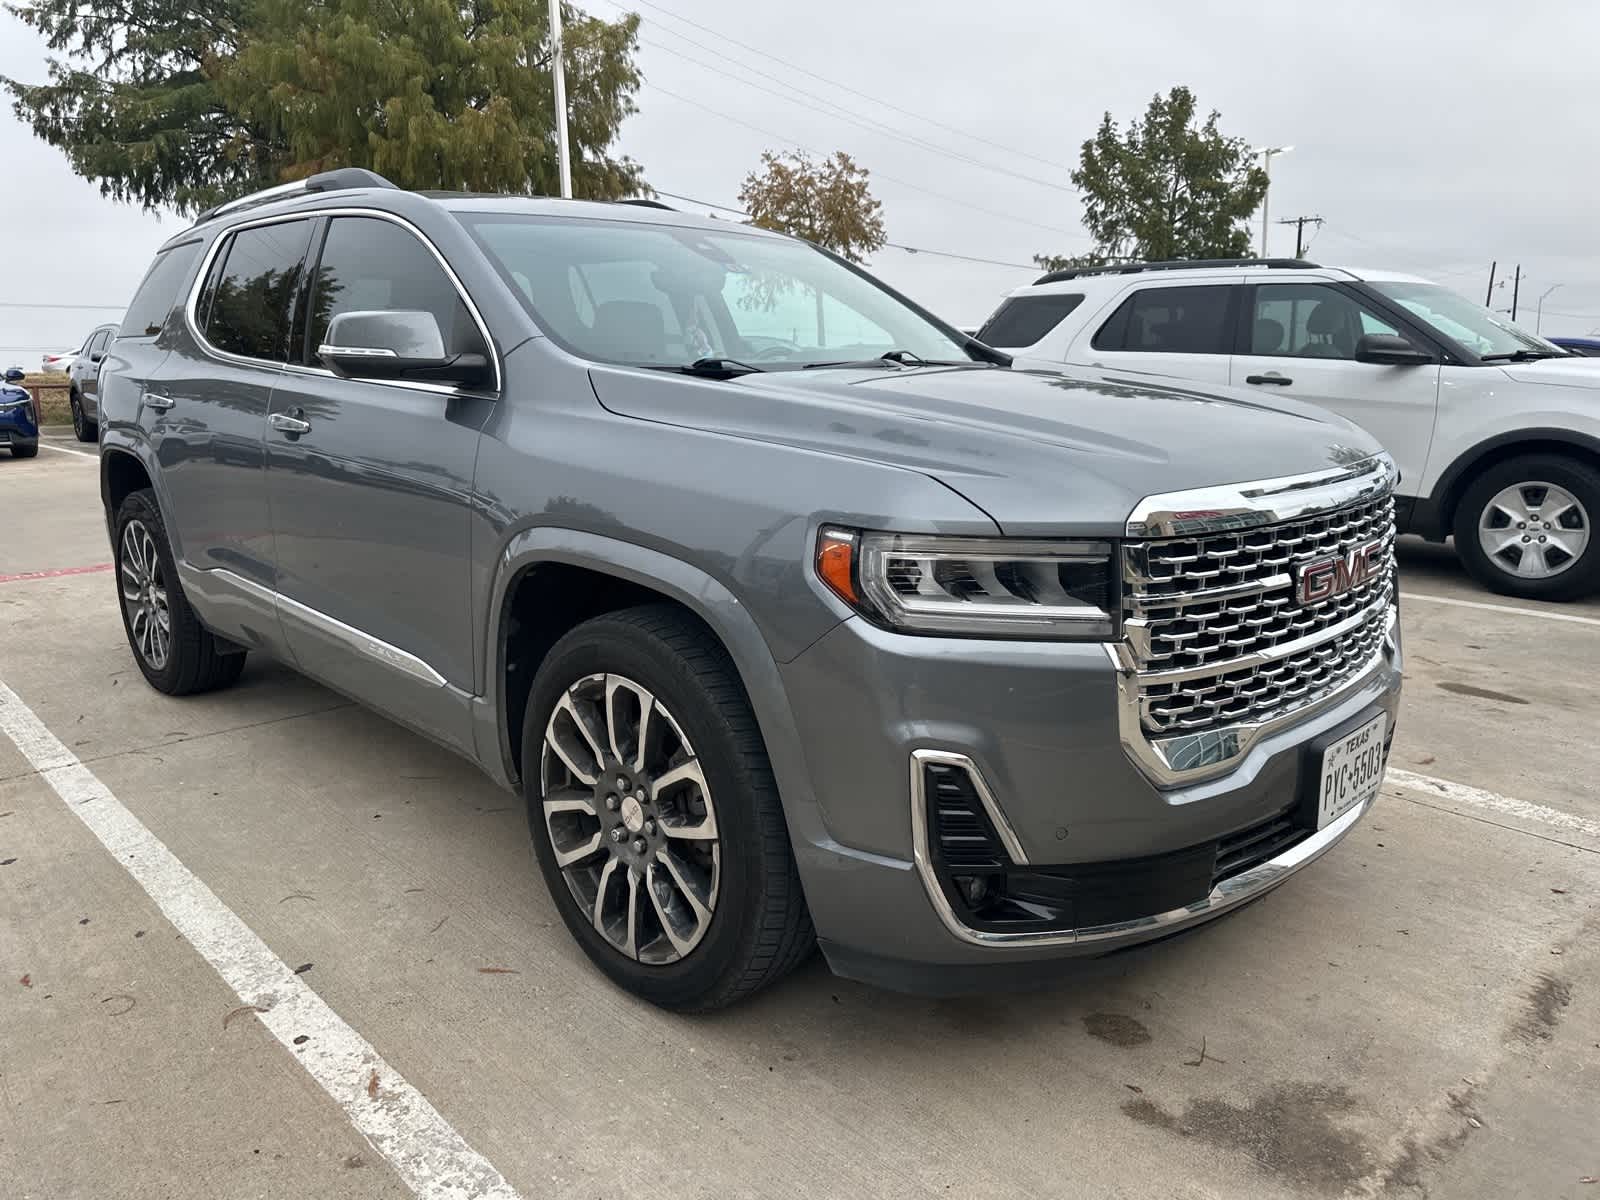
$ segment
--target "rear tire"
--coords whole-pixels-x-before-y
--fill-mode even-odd
[[[1600,518],[1600,470],[1585,462],[1558,454],[1536,453],[1509,459],[1487,469],[1470,482],[1456,510],[1453,530],[1457,552],[1472,575],[1491,591],[1520,598],[1558,601],[1574,599],[1600,591],[1600,533],[1593,527]]]
[[[178,578],[175,562],[154,493],[148,488],[129,493],[118,510],[114,532],[114,571],[124,626],[136,661],[147,682],[159,691],[176,696],[205,692],[232,684],[240,677],[246,658],[245,651],[232,649],[224,654],[221,641],[202,625],[187,602]]]
[[[96,442],[98,434],[97,422],[88,418],[83,410],[81,397],[74,388],[69,394],[69,399],[74,435],[81,442]]]
[[[708,1011],[734,1003],[781,977],[808,955],[815,938],[764,743],[729,655],[710,632],[679,609],[666,604],[635,608],[590,620],[569,632],[550,650],[533,681],[523,729],[523,785],[537,858],[551,895],[568,929],[594,963],[618,985],[653,1004],[681,1011]],[[684,777],[689,766],[699,767],[692,782]],[[647,703],[653,716],[643,736]],[[577,723],[580,709],[589,740]]]
[[[38,452],[38,442],[24,444],[20,443],[12,443],[10,447],[12,456],[16,458],[31,458],[36,456]]]

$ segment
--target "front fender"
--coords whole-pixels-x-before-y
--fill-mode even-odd
[[[795,723],[774,656],[748,608],[722,583],[690,563],[651,549],[600,534],[552,526],[539,526],[521,530],[510,539],[497,561],[486,629],[484,694],[473,700],[475,738],[479,763],[504,786],[515,788],[521,767],[514,760],[503,714],[505,699],[501,694],[505,672],[505,606],[514,583],[526,568],[540,564],[557,563],[594,570],[661,592],[693,611],[717,636],[732,657],[762,734],[796,846],[832,842],[825,833]]]

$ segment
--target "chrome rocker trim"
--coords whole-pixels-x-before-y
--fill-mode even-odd
[[[447,679],[421,658],[313,608],[224,568],[197,568],[180,563],[179,570],[180,579],[191,573],[223,583],[254,598],[260,603],[276,612],[281,619],[293,619],[344,644],[354,651],[387,667],[434,687],[446,687]]]
[[[936,875],[929,844],[921,768],[927,761],[965,765],[976,782],[981,776],[966,756],[939,751],[913,750],[910,762],[914,860],[925,890],[942,923],[954,936],[969,944],[987,947],[1041,948],[1123,941],[1136,942],[1165,935],[1205,922],[1270,890],[1332,848],[1352,830],[1374,802],[1370,799],[1265,862],[1217,884],[1206,897],[1186,906],[1132,920],[1043,933],[982,931],[966,925],[951,906]],[[977,788],[990,815],[993,798],[984,785]],[[999,821],[996,828],[1010,829]]]

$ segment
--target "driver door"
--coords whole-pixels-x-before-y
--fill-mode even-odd
[[[1363,334],[1404,334],[1343,287],[1323,282],[1272,283],[1259,279],[1249,288],[1239,350],[1231,362],[1231,383],[1259,393],[1268,404],[1273,396],[1287,396],[1324,407],[1358,424],[1379,441],[1395,461],[1411,490],[1423,479],[1434,430],[1441,370],[1439,361],[1408,367],[1355,362],[1355,346]]]

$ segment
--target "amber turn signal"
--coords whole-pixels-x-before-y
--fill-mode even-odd
[[[852,606],[859,606],[860,601],[854,580],[854,562],[857,537],[852,533],[834,529],[823,529],[819,535],[816,554],[816,568],[818,575],[831,590]]]

